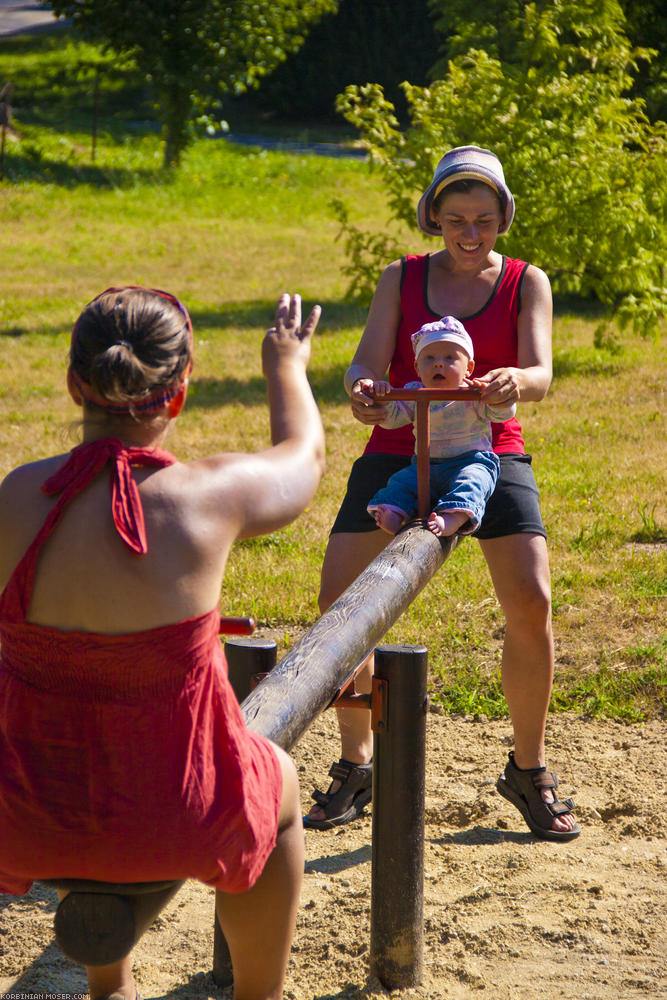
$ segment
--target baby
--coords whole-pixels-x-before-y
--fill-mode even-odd
[[[437,536],[471,533],[479,527],[487,501],[495,487],[500,466],[499,460],[492,450],[490,421],[503,422],[515,416],[516,404],[491,406],[476,400],[443,400],[430,403],[430,485],[434,508],[427,520],[427,527]],[[427,388],[451,389],[476,386],[471,376],[474,368],[474,351],[471,339],[461,322],[449,315],[438,321],[426,324],[412,336],[416,369],[421,381],[407,383],[406,389]],[[417,513],[417,465],[414,456],[411,464],[391,477],[386,486],[375,494],[367,508],[380,528],[393,534]],[[416,402],[387,400],[388,413],[381,423],[381,427],[392,428],[415,422]],[[380,400],[392,389],[388,381],[368,381],[367,393]]]

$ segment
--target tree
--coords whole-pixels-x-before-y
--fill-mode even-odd
[[[337,12],[324,17],[313,27],[301,49],[279,66],[262,83],[252,104],[273,112],[286,107],[291,116],[321,118],[325,116],[338,120],[335,114],[335,98],[350,83],[381,82],[387,96],[403,108],[403,96],[400,85],[406,78],[417,84],[428,83],[431,57],[424,59],[424,38],[433,35],[433,24],[429,11],[429,0],[401,0],[395,4],[383,0],[340,0]]]
[[[616,0],[544,0],[513,4],[511,63],[503,62],[504,43],[495,32],[492,53],[474,47],[450,60],[442,77],[427,88],[404,85],[412,124],[401,132],[393,108],[377,85],[348,88],[339,99],[339,108],[358,129],[384,182],[392,216],[414,225],[417,195],[430,183],[435,163],[447,148],[471,143],[493,149],[500,157],[517,204],[516,221],[501,247],[510,255],[526,257],[549,273],[556,291],[592,295],[608,306],[608,317],[644,333],[658,332],[667,302],[665,280],[667,161],[665,123],[650,124],[641,101],[627,96],[639,58],[649,54],[632,50],[623,30],[624,16]],[[375,282],[383,264],[399,251],[389,236],[369,236],[347,222],[344,207],[338,206],[351,259],[352,292],[364,295]],[[460,30],[480,40],[488,28],[469,19]],[[610,331],[607,322],[598,330],[598,341]]]
[[[490,55],[500,60],[507,72],[513,65],[522,41],[522,23],[529,0],[446,0],[429,0],[429,5],[436,29],[444,40],[440,48],[442,59],[432,67],[430,79],[436,79],[447,72],[448,60],[466,53],[470,48],[483,49]],[[649,47],[664,42],[667,29],[667,16],[664,5],[656,0],[618,0],[624,16],[623,29],[632,46]],[[664,119],[667,112],[667,50],[664,45],[653,53],[651,60],[641,60],[633,77],[632,94],[645,99],[651,120]],[[602,0],[591,10],[600,17],[603,25],[616,18],[617,13]],[[567,33],[567,24],[561,21],[561,41]],[[536,5],[544,8],[543,2]]]
[[[337,9],[337,0],[170,0],[54,0],[45,4],[58,15],[69,17],[76,31],[86,38],[133,58],[152,86],[165,137],[165,164],[177,163],[190,138],[190,126],[196,116],[219,104],[223,93],[238,94],[257,85],[260,79],[303,43],[308,27],[324,13]]]
[[[667,47],[664,42],[667,37],[667,11],[662,0],[621,0],[627,21],[627,35],[634,45],[654,47],[658,50],[651,63],[643,63],[632,90],[646,100],[648,113],[652,120],[667,119]]]

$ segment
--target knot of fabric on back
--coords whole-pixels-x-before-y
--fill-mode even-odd
[[[115,527],[124,544],[135,554],[142,555],[147,552],[147,544],[143,509],[138,489],[132,474],[132,466],[164,467],[175,463],[176,459],[168,452],[157,449],[127,447],[117,438],[102,438],[77,446],[70,454],[63,466],[42,485],[41,490],[48,495],[61,494],[47,522],[50,529],[58,521],[65,505],[91,482],[107,463],[111,461],[111,511]]]

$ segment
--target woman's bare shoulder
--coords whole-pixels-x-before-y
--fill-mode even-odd
[[[388,308],[395,308],[400,300],[400,293],[403,268],[403,263],[400,259],[392,262],[386,266],[379,279],[372,300],[369,311],[368,323],[372,325],[374,317],[380,312]]]
[[[153,494],[158,506],[161,498],[175,510],[180,510],[182,514],[204,516],[233,530],[233,526],[248,502],[254,491],[260,491],[271,467],[269,449],[253,453],[220,453],[183,462],[179,461],[161,471],[161,480],[146,478],[143,488],[147,498]]]
[[[525,270],[523,281],[524,287],[530,287],[538,289],[550,289],[550,281],[546,273],[543,269],[532,263],[528,263]]]
[[[380,282],[395,282],[400,280],[404,265],[403,257],[393,261],[385,267],[380,277]]]
[[[21,465],[10,471],[0,483],[0,497],[8,498],[26,491],[39,490],[46,479],[57,471],[67,458],[67,453],[64,453]]]
[[[13,569],[44,522],[53,504],[53,498],[46,496],[41,490],[42,483],[59,468],[67,456],[61,455],[22,465],[11,471],[0,484],[0,587],[4,587]]]

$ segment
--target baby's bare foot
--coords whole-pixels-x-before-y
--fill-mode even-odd
[[[447,534],[446,527],[446,522],[444,517],[433,512],[432,511],[427,520],[427,528],[437,537],[442,537]]]
[[[466,513],[458,511],[440,513],[432,512],[427,521],[427,527],[438,537],[447,537],[453,535],[469,518]]]
[[[373,512],[374,518],[379,528],[394,536],[405,521],[405,516],[395,509],[382,505],[376,508]]]

